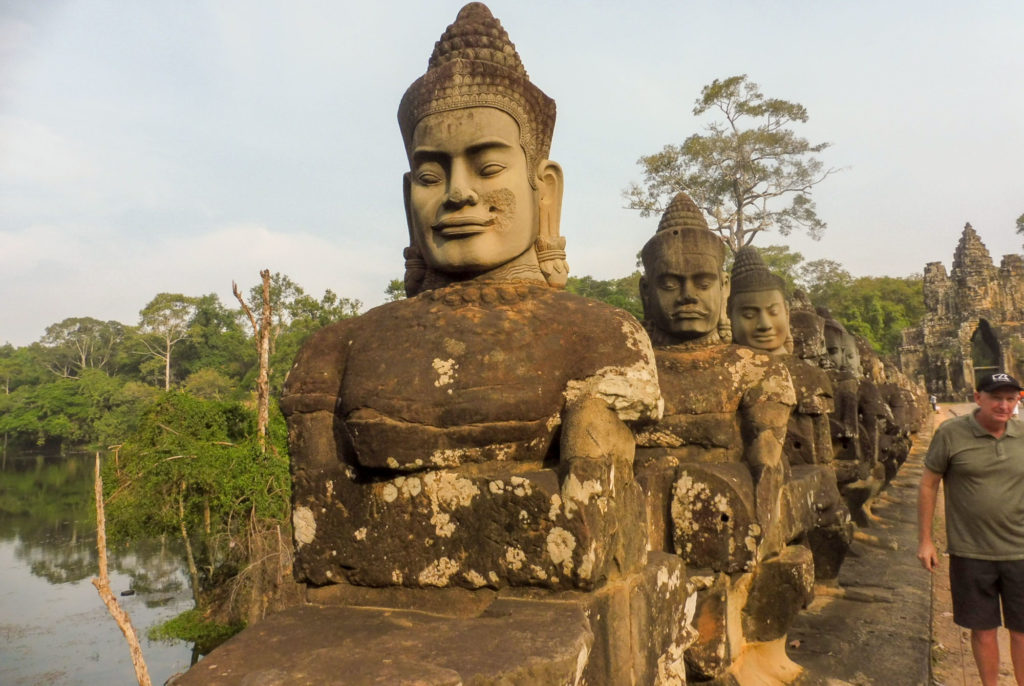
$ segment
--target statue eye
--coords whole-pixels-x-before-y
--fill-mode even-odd
[[[416,178],[417,182],[422,185],[434,185],[442,182],[440,174],[428,169],[417,171]]]
[[[494,176],[504,171],[505,167],[504,165],[494,162],[490,162],[483,165],[480,170],[480,175],[483,177],[487,177]]]

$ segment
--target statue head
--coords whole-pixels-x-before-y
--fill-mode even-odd
[[[859,366],[859,370],[862,375],[876,384],[880,384],[886,381],[885,365],[869,341],[862,336],[856,335],[854,339],[858,357]]]
[[[798,357],[819,365],[827,356],[827,351],[824,320],[812,310],[790,308],[790,329],[794,347],[793,352]]]
[[[744,245],[736,254],[732,269],[728,310],[734,342],[761,350],[776,355],[787,354],[792,348],[789,320],[789,309],[785,295],[785,283],[782,278],[769,271],[756,248]]]
[[[678,193],[662,216],[657,232],[640,251],[645,273],[640,282],[640,293],[647,325],[656,342],[676,343],[712,336],[717,342],[728,330],[728,319],[724,312],[729,293],[729,278],[723,271],[725,248],[723,241],[709,230],[702,213],[685,193]]]
[[[840,369],[851,373],[858,378],[863,376],[860,353],[857,342],[857,338],[852,334],[844,330],[842,341],[844,361]]]
[[[833,318],[830,312],[825,308],[818,308],[818,314],[824,319],[827,362],[827,367],[842,370],[846,363],[846,357],[844,349],[844,338],[846,331],[842,324]]]
[[[547,159],[555,120],[555,103],[531,82],[505,30],[483,3],[466,4],[436,44],[426,72],[407,89],[397,115],[411,169],[403,179],[410,247],[406,249],[406,290],[409,295],[442,283],[490,274],[546,280],[553,286],[563,286],[567,277],[563,240],[559,234],[563,174],[558,164]]]

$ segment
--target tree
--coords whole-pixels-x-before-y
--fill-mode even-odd
[[[83,370],[90,368],[108,370],[114,353],[125,337],[125,326],[115,321],[104,322],[90,317],[65,319],[48,327],[41,341],[47,352],[47,366],[58,376],[77,378]]]
[[[400,279],[392,279],[384,290],[386,298],[386,302],[392,302],[406,298],[404,281]]]
[[[179,294],[160,293],[140,311],[139,339],[150,356],[163,362],[164,370],[164,390],[170,390],[171,381],[172,351],[175,345],[189,338],[191,333],[191,325],[196,305],[196,299]]]
[[[571,293],[601,301],[628,311],[638,319],[642,319],[643,315],[642,305],[639,296],[639,283],[641,274],[638,270],[629,276],[618,279],[602,280],[596,279],[590,276],[576,277],[569,276],[566,286],[566,290]]]
[[[707,124],[706,134],[693,134],[680,145],[666,145],[661,152],[642,157],[637,162],[643,168],[644,185],[632,184],[623,192],[630,208],[640,210],[643,216],[659,213],[678,192],[685,191],[712,219],[712,230],[722,236],[733,251],[750,244],[759,233],[775,228],[784,237],[799,227],[817,240],[827,226],[817,215],[811,192],[815,186],[837,170],[824,167],[821,161],[811,155],[827,149],[828,143],[813,143],[796,135],[788,126],[808,121],[807,109],[801,104],[763,96],[757,84],[741,75],[715,81],[704,87],[692,113],[698,116],[714,110],[725,119]]]
[[[232,291],[251,324],[258,355],[257,396],[257,434],[261,451],[265,453],[269,421],[269,407],[270,385],[269,381],[270,361],[270,342],[272,318],[274,308],[270,296],[271,280],[269,268],[260,271],[262,287],[261,294],[262,307],[260,317],[258,321],[252,310],[245,301],[236,283],[232,281]]]
[[[1017,218],[1016,223],[1016,232],[1019,234],[1024,235],[1024,213]]]

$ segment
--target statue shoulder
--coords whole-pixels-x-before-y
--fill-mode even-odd
[[[565,393],[569,403],[583,396],[600,396],[625,422],[659,420],[663,409],[653,348],[644,327],[628,312],[602,302],[560,291],[553,291],[550,300],[555,309],[551,324],[560,331],[557,339],[565,343],[561,352],[572,376]]]
[[[785,361],[779,356],[772,356],[745,346],[730,344],[728,352],[732,359],[725,363],[735,365],[736,373],[743,374],[747,377],[745,381],[744,404],[748,406],[755,403],[773,402],[794,407],[796,399],[792,377]]]
[[[283,412],[287,416],[295,412],[306,412],[320,410],[333,411],[347,360],[347,354],[352,335],[361,323],[361,317],[338,321],[328,325],[313,333],[301,347],[286,378],[280,403]]]

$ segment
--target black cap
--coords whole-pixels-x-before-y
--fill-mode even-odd
[[[1024,389],[1016,379],[1005,373],[996,373],[983,376],[978,381],[976,390],[980,392],[991,392],[998,389],[1005,388],[1011,388],[1020,391]]]

